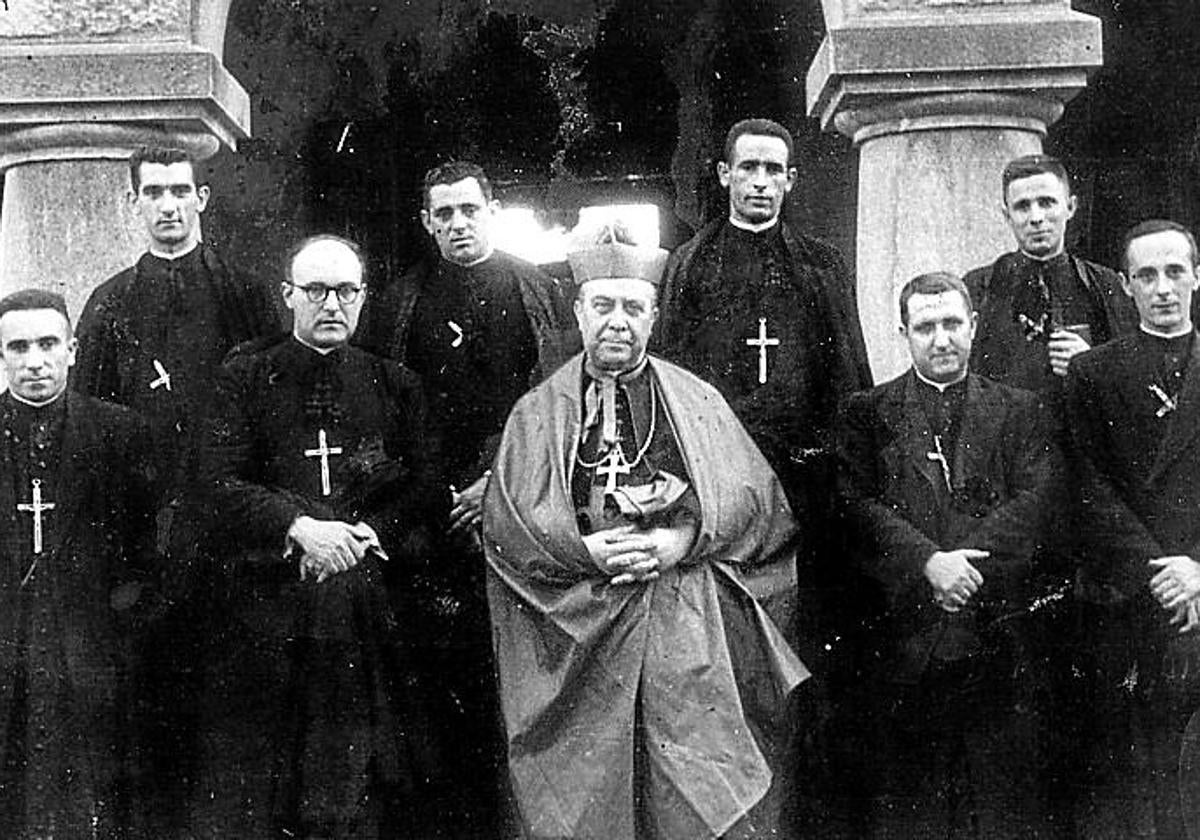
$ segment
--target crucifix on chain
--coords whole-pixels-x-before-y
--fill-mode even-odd
[[[20,503],[16,505],[17,511],[31,513],[33,517],[33,553],[37,555],[43,552],[43,512],[52,510],[56,507],[55,503],[42,501],[41,479],[34,478],[32,482],[32,503]]]
[[[320,457],[320,468],[322,495],[327,496],[331,495],[331,482],[329,462],[329,455],[339,455],[343,453],[342,447],[328,447],[326,431],[322,428],[318,430],[318,448],[304,450],[304,457]]]
[[[606,476],[605,494],[610,494],[614,492],[617,486],[617,474],[629,474],[632,468],[625,458],[619,444],[612,447],[602,463],[596,469],[597,474]]]
[[[948,460],[944,452],[941,440],[941,436],[935,434],[933,437],[935,451],[926,454],[927,460],[939,462],[942,474],[947,491],[953,493],[953,487],[950,468]]]
[[[767,347],[780,346],[780,338],[767,337],[767,326],[765,317],[759,317],[758,338],[748,338],[744,340],[748,346],[757,347],[759,352],[758,367],[758,382],[764,385],[767,381]]]

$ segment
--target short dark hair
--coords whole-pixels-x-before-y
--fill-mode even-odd
[[[727,164],[732,162],[735,146],[738,139],[745,135],[767,136],[780,138],[786,144],[788,162],[790,166],[794,152],[794,143],[791,133],[781,124],[773,120],[762,118],[748,118],[737,122],[729,130],[726,136],[724,147],[723,159]]]
[[[483,169],[478,165],[469,161],[453,160],[438,165],[427,171],[424,177],[422,194],[423,208],[428,209],[430,202],[430,193],[433,186],[440,185],[451,185],[468,178],[474,178],[478,183],[485,201],[490,202],[493,197],[492,185]]]
[[[907,282],[900,292],[899,305],[901,323],[907,327],[908,323],[907,303],[914,294],[939,294],[949,292],[956,292],[961,295],[966,305],[967,311],[971,312],[973,306],[968,288],[960,278],[950,272],[931,272],[916,276]]]
[[[1193,268],[1200,263],[1200,255],[1195,237],[1191,230],[1179,223],[1165,219],[1150,219],[1142,222],[1129,229],[1124,236],[1121,254],[1122,265],[1125,272],[1129,272],[1129,261],[1128,256],[1130,246],[1135,239],[1162,232],[1176,232],[1182,234],[1188,242]]]
[[[362,249],[354,242],[344,237],[334,234],[323,233],[309,236],[301,240],[289,249],[285,261],[285,281],[290,284],[293,282],[293,265],[298,255],[310,246],[323,241],[329,241],[339,243],[350,249],[358,260],[362,268],[364,283],[366,276],[366,261]]]
[[[193,174],[193,181],[196,180],[196,168],[197,161],[185,151],[177,148],[153,146],[142,146],[135,151],[129,160],[130,176],[133,192],[137,193],[140,188],[140,165],[145,164],[157,164],[167,166],[177,163],[185,162],[191,166]]]
[[[1069,196],[1073,190],[1069,174],[1061,161],[1055,157],[1043,154],[1030,154],[1011,160],[1005,167],[1002,173],[1002,198],[1007,204],[1007,190],[1013,181],[1045,174],[1050,174],[1056,177],[1065,187]]]
[[[65,300],[61,294],[44,289],[36,288],[26,288],[9,294],[0,299],[0,317],[9,312],[18,311],[41,310],[52,310],[61,314],[67,321],[70,332],[70,320]]]

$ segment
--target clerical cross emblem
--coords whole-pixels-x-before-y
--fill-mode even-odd
[[[948,460],[944,452],[941,440],[941,436],[936,434],[933,436],[935,451],[926,453],[927,459],[939,463],[946,488],[948,492],[953,493],[953,488],[950,468]]]
[[[1177,408],[1177,399],[1169,394],[1160,386],[1156,383],[1153,383],[1148,386],[1148,390],[1162,403],[1156,412],[1156,417],[1162,418]]]
[[[328,447],[326,431],[322,428],[318,430],[318,448],[304,450],[304,457],[320,457],[320,472],[322,492],[322,496],[330,496],[332,490],[329,463],[329,456],[342,454],[344,450],[340,447]]]
[[[759,355],[758,364],[758,382],[764,385],[767,381],[767,347],[780,346],[780,338],[768,338],[767,333],[766,317],[759,317],[758,337],[745,339],[746,345],[758,348]]]
[[[159,377],[150,382],[149,386],[152,391],[160,387],[165,387],[166,391],[170,392],[172,388],[170,375],[160,360],[154,359],[152,363],[156,373]]]
[[[632,468],[625,458],[619,444],[610,448],[608,454],[596,471],[598,475],[606,476],[605,494],[610,494],[614,492],[617,486],[617,474],[629,474]]]
[[[448,320],[447,325],[455,335],[455,337],[450,344],[451,348],[456,349],[462,345],[464,337],[464,331],[457,323],[452,320]]]
[[[33,553],[38,556],[43,550],[43,512],[52,510],[56,507],[55,503],[42,501],[41,480],[34,478],[32,482],[32,503],[19,503],[16,507],[19,512],[31,513],[33,517]]]

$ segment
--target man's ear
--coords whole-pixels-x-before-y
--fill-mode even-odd
[[[1128,297],[1133,298],[1133,293],[1131,287],[1131,282],[1126,272],[1122,271],[1118,275],[1120,279],[1122,289]]]
[[[1073,193],[1068,196],[1067,203],[1067,219],[1069,220],[1073,218],[1078,208],[1078,201],[1076,196]]]
[[[198,197],[198,211],[202,212],[206,209],[211,193],[210,187],[207,185],[202,185],[197,188],[196,192]]]
[[[716,171],[719,183],[724,188],[729,188],[731,179],[731,169],[727,162],[722,160],[717,162],[716,167]]]
[[[785,194],[791,191],[798,177],[798,171],[796,167],[788,167],[787,172],[787,180],[784,189]]]
[[[432,236],[434,235],[434,230],[432,222],[432,218],[428,210],[422,209],[420,212],[420,217],[422,225],[428,234]]]

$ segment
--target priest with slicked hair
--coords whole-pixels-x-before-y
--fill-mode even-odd
[[[517,403],[506,425],[484,504],[484,541],[489,571],[488,587],[511,779],[525,836],[533,838],[698,838],[775,836],[789,791],[782,723],[791,692],[810,675],[778,629],[790,624],[795,591],[794,520],[777,477],[716,390],[682,369],[646,353],[666,251],[629,244],[617,225],[568,257],[579,288],[574,307],[585,350]]]

